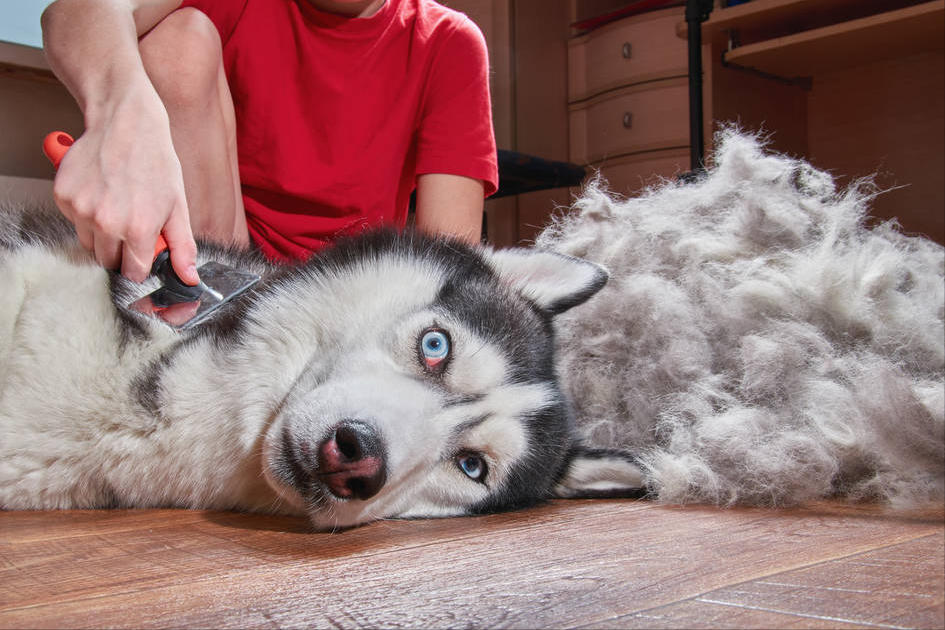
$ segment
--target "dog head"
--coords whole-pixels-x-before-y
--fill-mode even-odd
[[[382,518],[445,517],[516,509],[557,496],[572,497],[639,492],[643,476],[630,458],[620,453],[581,449],[574,435],[569,407],[559,388],[554,363],[553,317],[587,300],[607,282],[607,272],[595,264],[555,254],[523,249],[496,250],[468,248],[455,242],[381,233],[340,244],[313,262],[307,277],[319,306],[308,309],[291,327],[313,331],[315,349],[264,437],[266,479],[286,498],[307,511],[318,529],[347,527]]]

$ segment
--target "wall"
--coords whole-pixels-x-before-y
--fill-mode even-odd
[[[51,179],[54,175],[51,166],[41,151],[42,141],[47,133],[55,129],[77,134],[83,130],[82,115],[68,91],[46,70],[16,66],[4,61],[0,54],[0,118],[3,122],[0,137],[0,175]]]

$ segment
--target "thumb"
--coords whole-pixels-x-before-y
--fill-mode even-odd
[[[200,282],[196,267],[197,247],[193,237],[186,206],[182,210],[172,213],[162,231],[170,252],[171,264],[178,277],[186,284],[193,286]]]

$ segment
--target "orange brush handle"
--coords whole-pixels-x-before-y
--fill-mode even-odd
[[[69,148],[74,143],[74,139],[66,132],[55,131],[48,134],[45,138],[43,144],[43,151],[52,164],[57,169]]]
[[[69,148],[74,144],[74,139],[68,133],[60,131],[54,131],[46,135],[43,144],[43,151],[52,164],[57,169]],[[163,235],[159,234],[156,241],[152,262],[162,252],[168,248],[168,247]]]

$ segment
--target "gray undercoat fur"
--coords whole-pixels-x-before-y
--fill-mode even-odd
[[[573,206],[540,235],[536,246],[602,263],[612,272],[609,285],[583,308],[559,318],[559,359],[564,385],[578,409],[580,428],[592,444],[629,447],[644,463],[647,487],[663,501],[787,505],[838,494],[854,498],[877,498],[901,505],[942,497],[945,472],[945,325],[945,250],[928,239],[904,235],[890,222],[870,229],[864,221],[877,190],[866,180],[840,191],[831,176],[802,161],[768,153],[759,139],[729,128],[718,136],[714,164],[697,183],[662,182],[638,198],[624,199],[609,193],[601,180],[587,188]]]

